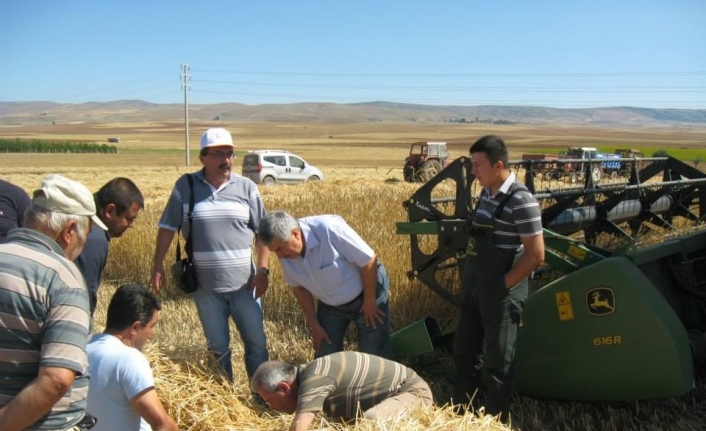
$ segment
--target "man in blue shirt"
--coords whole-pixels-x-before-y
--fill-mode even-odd
[[[266,215],[260,222],[258,237],[280,260],[286,282],[291,286],[312,331],[315,356],[319,357],[343,350],[343,340],[348,326],[351,321],[357,325],[359,351],[387,358],[391,357],[390,317],[388,304],[389,281],[386,269],[378,260],[373,250],[339,215],[324,215],[295,219],[284,211],[277,211]],[[318,307],[314,305],[314,297],[318,297]]]
[[[86,245],[80,255],[75,262],[85,279],[89,294],[91,316],[93,316],[97,303],[97,292],[100,286],[103,272],[106,266],[110,240],[121,236],[128,228],[132,228],[138,215],[144,207],[144,199],[142,193],[130,179],[119,177],[111,180],[99,189],[94,196],[98,217],[108,228],[107,232],[101,229],[92,229],[88,236]]]

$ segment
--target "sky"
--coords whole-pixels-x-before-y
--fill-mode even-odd
[[[377,101],[438,105],[496,105],[577,108],[617,106],[706,109],[706,1],[702,0],[447,0],[335,0],[331,1],[217,0],[210,1],[110,0],[3,0],[0,4],[0,102],[35,101],[78,103],[134,99],[157,103],[184,103],[183,81],[188,81],[188,104],[233,102],[251,105],[306,102],[355,103]]]

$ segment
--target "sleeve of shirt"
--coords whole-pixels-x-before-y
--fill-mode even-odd
[[[336,216],[327,220],[327,227],[329,231],[330,238],[329,239],[334,248],[348,261],[360,267],[364,265],[374,257],[375,253],[371,247],[360,237],[356,231],[352,228],[340,217]]]
[[[188,183],[185,174],[176,181],[176,182],[157,227],[175,231],[180,228],[183,220],[184,212],[182,196],[182,192],[185,192],[188,200]]]
[[[532,194],[526,191],[519,191],[513,197],[513,204],[512,218],[517,228],[519,237],[525,237],[538,235],[543,233],[541,210],[537,201]]]
[[[298,391],[297,412],[310,412],[317,413],[323,411],[324,403],[331,393],[336,389],[336,385],[334,379],[330,377],[317,375],[313,375],[300,380]]]
[[[116,371],[118,374],[118,380],[128,400],[132,399],[146,389],[155,387],[153,374],[149,363],[142,353],[136,349],[130,348],[125,356],[121,360]]]
[[[249,210],[250,214],[249,227],[253,232],[257,233],[261,219],[265,216],[265,209],[263,201],[258,188],[252,181],[248,179],[249,183],[249,195],[248,199],[249,203]]]
[[[48,311],[42,332],[42,341],[40,366],[59,367],[69,369],[82,376],[87,370],[87,364],[86,345],[88,340],[90,319],[88,296],[81,279],[78,283],[82,283],[80,287],[70,287],[57,280],[48,292]]]
[[[96,309],[97,293],[101,280],[103,271],[107,262],[108,248],[108,243],[106,239],[98,237],[100,235],[105,236],[105,232],[101,229],[95,227],[88,235],[88,239],[81,253],[75,262],[84,277],[89,294],[91,314]]]

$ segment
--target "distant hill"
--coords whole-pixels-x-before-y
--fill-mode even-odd
[[[306,103],[249,105],[230,103],[189,105],[189,119],[197,121],[256,122],[385,122],[396,123],[413,122],[436,123],[450,122],[463,123],[538,124],[572,124],[602,126],[706,126],[706,110],[688,109],[659,109],[624,107],[570,109],[524,106],[448,106],[405,104],[385,102],[370,102],[347,104],[323,103]],[[183,121],[184,109],[182,104],[157,104],[136,100],[120,100],[111,102],[95,102],[79,104],[61,104],[49,102],[0,102],[0,124],[7,125],[14,124],[23,125],[55,123],[62,124],[82,122],[91,123],[124,123],[166,121]]]

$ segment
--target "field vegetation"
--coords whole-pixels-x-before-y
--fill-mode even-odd
[[[641,130],[445,124],[426,125],[276,124],[224,124],[232,131],[241,151],[264,148],[284,149],[295,152],[324,171],[327,181],[290,186],[260,187],[267,210],[283,209],[298,217],[331,212],[343,216],[376,251],[390,272],[392,325],[395,331],[426,316],[434,316],[446,330],[453,328],[454,309],[422,285],[405,277],[410,267],[409,237],[395,234],[395,222],[407,220],[402,204],[419,186],[402,182],[402,165],[411,141],[448,140],[452,156],[466,155],[470,144],[483,134],[494,133],[504,137],[513,150],[514,159],[531,148],[558,151],[568,146],[597,146],[601,148],[638,148],[651,155],[650,148],[672,151],[684,147],[703,152],[706,130]],[[0,138],[33,137],[44,139],[104,140],[106,136],[121,136],[120,154],[3,154],[0,158],[0,176],[31,192],[46,173],[60,173],[82,182],[94,191],[116,175],[133,179],[145,195],[146,205],[133,230],[113,241],[95,320],[96,331],[104,327],[106,306],[116,286],[128,282],[148,283],[158,220],[174,183],[180,175],[200,168],[195,150],[190,156],[192,166],[184,166],[183,135],[177,123],[156,126],[120,124],[27,129],[0,126]],[[321,429],[360,430],[601,430],[612,431],[701,430],[706,422],[706,389],[701,375],[693,392],[678,399],[603,404],[544,400],[515,396],[510,428],[481,415],[456,415],[450,405],[454,371],[448,355],[440,353],[404,359],[430,383],[439,407],[417,411],[389,425],[363,421],[353,424],[333,424],[321,419],[316,426]],[[212,367],[193,302],[170,285],[162,295],[163,309],[158,329],[145,350],[154,368],[158,391],[169,412],[185,430],[285,430],[292,417],[260,411],[252,406],[242,358],[244,352],[234,327],[232,344],[235,382],[229,385]],[[311,344],[303,317],[282,276],[275,256],[271,260],[270,288],[262,301],[271,358],[299,363],[312,359]],[[200,133],[213,123],[192,125],[191,147],[194,151]],[[171,248],[166,265],[174,259],[175,250]],[[240,173],[240,159],[234,160],[235,171]]]

